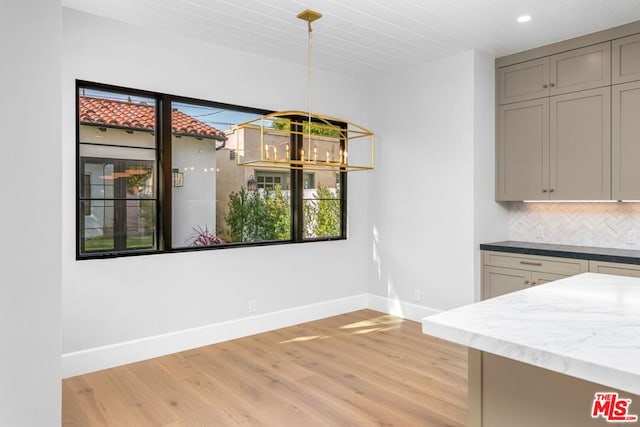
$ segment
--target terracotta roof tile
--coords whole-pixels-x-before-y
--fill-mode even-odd
[[[80,108],[79,115],[81,124],[122,128],[126,129],[154,131],[155,126],[155,107],[144,103],[140,103],[82,96],[79,99]],[[226,136],[223,132],[176,109],[172,109],[172,131],[175,135],[226,140]]]

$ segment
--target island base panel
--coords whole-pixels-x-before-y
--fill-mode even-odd
[[[470,349],[469,358],[469,393],[470,427],[544,427],[640,426],[640,422],[608,422],[602,418],[592,418],[591,414],[595,393],[600,392],[618,392],[621,398],[632,399],[628,414],[640,415],[640,396],[558,373],[492,354]]]

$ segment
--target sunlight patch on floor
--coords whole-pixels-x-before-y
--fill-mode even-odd
[[[356,322],[339,327],[339,329],[348,329],[367,328],[385,326],[391,324],[397,325],[401,324],[405,320],[392,316],[384,315],[382,316],[378,316],[374,318],[367,320]]]
[[[317,335],[313,336],[304,336],[298,337],[283,341],[280,342],[280,344],[283,344],[297,342],[303,342],[321,339],[325,339],[330,338],[330,336],[324,335]]]

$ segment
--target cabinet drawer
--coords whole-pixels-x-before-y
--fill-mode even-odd
[[[589,261],[589,271],[597,273],[608,274],[623,276],[636,277],[640,278],[640,265],[628,264],[616,263],[600,261]]]
[[[545,272],[558,274],[568,276],[577,274],[588,271],[588,261],[577,259],[550,257],[515,254],[503,253],[504,252],[483,251],[483,264],[486,266],[492,266],[519,269],[537,272]]]

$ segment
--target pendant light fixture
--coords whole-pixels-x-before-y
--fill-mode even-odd
[[[374,169],[374,134],[369,130],[348,120],[323,114],[313,113],[311,109],[311,66],[312,30],[311,23],[322,17],[320,13],[310,10],[305,10],[296,17],[307,22],[307,55],[308,111],[280,111],[238,124],[237,129],[237,165],[273,169],[300,169],[322,171],[348,172]]]

